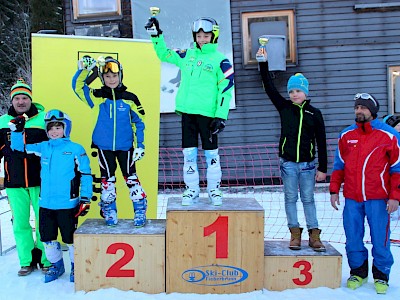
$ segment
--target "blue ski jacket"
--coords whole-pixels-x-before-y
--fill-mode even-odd
[[[95,127],[92,136],[93,143],[98,149],[105,150],[118,151],[116,150],[128,151],[129,149],[138,147],[144,149],[144,132],[145,126],[143,120],[144,116],[144,112],[137,97],[132,93],[126,91],[126,87],[114,89],[104,87],[98,90],[92,89],[87,85],[85,81],[90,74],[88,70],[83,69],[76,72],[72,80],[72,88],[80,100],[84,102],[97,113],[97,118]]]
[[[79,204],[80,198],[84,197],[90,200],[92,196],[92,178],[89,158],[81,145],[73,142],[68,138],[61,138],[34,144],[24,144],[24,132],[11,132],[11,149],[23,152],[25,146],[25,151],[29,154],[34,154],[41,158],[41,188],[39,206],[44,208],[56,210],[61,209],[70,209],[75,207]]]

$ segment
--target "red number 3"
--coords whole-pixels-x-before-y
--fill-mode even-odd
[[[307,261],[303,260],[302,261],[298,261],[292,266],[295,268],[303,268],[300,270],[300,274],[304,276],[304,280],[299,279],[301,278],[295,278],[291,280],[297,285],[304,286],[309,284],[312,280],[312,273],[310,272],[311,268],[311,263]]]
[[[111,266],[108,270],[106,274],[106,277],[135,277],[135,270],[131,269],[127,269],[123,270],[121,268],[123,267],[133,259],[134,255],[134,249],[131,245],[124,243],[114,243],[109,246],[106,251],[107,254],[116,254],[117,250],[122,250],[125,254]]]

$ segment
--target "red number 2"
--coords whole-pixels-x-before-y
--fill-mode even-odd
[[[106,251],[107,254],[116,254],[117,250],[122,250],[125,254],[109,268],[106,274],[106,277],[135,277],[135,270],[122,270],[121,268],[123,267],[133,259],[134,255],[134,250],[132,246],[128,244],[124,243],[114,243],[109,246]]]
[[[295,284],[297,285],[304,286],[309,284],[312,280],[312,273],[310,272],[311,268],[311,263],[307,261],[303,260],[302,261],[298,261],[292,266],[295,268],[303,268],[300,270],[300,274],[304,276],[304,280],[299,280],[301,279],[297,278],[292,279]]]
[[[215,232],[216,232],[216,258],[228,258],[228,216],[219,216],[213,223],[206,227],[204,227],[204,231],[203,236],[205,237],[210,235]]]

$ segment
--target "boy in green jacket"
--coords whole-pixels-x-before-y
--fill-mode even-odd
[[[214,19],[207,17],[196,20],[192,26],[194,45],[193,49],[175,50],[167,48],[158,21],[155,17],[151,17],[145,27],[150,34],[153,45],[157,55],[161,61],[172,63],[179,67],[181,71],[181,81],[175,102],[175,112],[181,116],[182,126],[182,144],[184,159],[183,171],[186,188],[182,196],[182,205],[191,205],[199,196],[200,189],[199,182],[199,174],[197,165],[198,137],[200,135],[203,151],[204,149],[207,165],[207,190],[211,203],[217,206],[222,204],[222,193],[219,189],[222,175],[218,150],[218,139],[217,134],[223,131],[228,116],[231,97],[234,84],[234,75],[231,63],[221,52],[217,51],[219,32],[219,26]],[[156,33],[150,29],[156,27]]]

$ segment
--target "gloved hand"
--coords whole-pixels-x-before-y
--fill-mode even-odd
[[[23,115],[19,115],[13,119],[9,121],[8,125],[11,131],[20,132],[21,132],[25,129],[24,128],[26,121],[26,117],[27,117],[24,113]]]
[[[256,54],[256,60],[259,62],[267,62],[267,53],[265,47],[260,46],[259,49]]]
[[[85,197],[81,197],[79,205],[79,209],[76,215],[75,216],[76,218],[80,216],[84,216],[89,212],[90,206],[90,201],[89,199]]]
[[[211,134],[217,134],[223,131],[225,127],[225,120],[220,118],[214,118],[211,122],[209,127],[211,132]]]
[[[145,153],[143,148],[135,148],[133,154],[133,161],[135,162],[143,158],[143,157]]]
[[[148,33],[149,34],[153,37],[158,37],[161,33],[162,35],[162,31],[159,26],[159,22],[156,17],[153,16],[149,18],[147,23],[145,24],[145,28]]]
[[[96,60],[93,58],[87,55],[86,55],[78,61],[78,69],[80,70],[85,69],[89,71],[91,71],[96,65]]]

